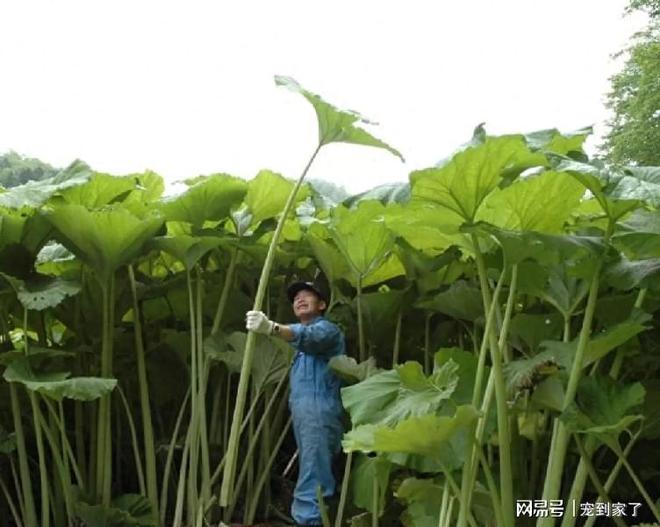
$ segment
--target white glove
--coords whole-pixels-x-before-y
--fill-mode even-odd
[[[253,332],[268,335],[272,333],[275,323],[269,320],[263,312],[259,311],[248,311],[246,314],[246,329]]]

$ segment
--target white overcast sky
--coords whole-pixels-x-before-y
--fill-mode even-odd
[[[380,123],[372,132],[404,153],[405,164],[380,149],[333,144],[323,150],[309,176],[333,181],[355,193],[386,182],[405,181],[410,171],[431,165],[470,138],[473,127],[484,120],[489,133],[522,132],[551,127],[567,131],[603,122],[607,115],[602,101],[617,66],[610,58],[644,22],[641,15],[622,17],[627,0],[585,0],[377,1],[367,0],[185,1],[1,0],[0,9],[0,153],[10,149],[61,167],[80,157],[98,170],[118,174],[153,169],[171,182],[201,174],[223,171],[248,178],[264,167],[297,178],[316,142],[316,118],[305,99],[273,84],[274,74],[289,75],[336,106],[353,109]]]

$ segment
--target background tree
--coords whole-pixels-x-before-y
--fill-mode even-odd
[[[24,157],[13,151],[0,155],[0,186],[8,188],[20,185],[32,180],[41,180],[55,175],[59,170],[37,159]]]
[[[633,37],[632,44],[618,55],[627,55],[627,59],[621,72],[611,77],[611,90],[607,97],[607,107],[613,111],[613,116],[608,122],[609,130],[601,147],[601,152],[612,162],[645,165],[660,165],[660,87],[660,0],[632,0],[626,12],[640,10],[649,14],[649,25]]]

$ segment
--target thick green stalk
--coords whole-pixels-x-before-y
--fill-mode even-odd
[[[14,383],[9,383],[11,401],[14,424],[14,430],[16,437],[16,444],[18,455],[22,497],[21,501],[25,512],[24,518],[26,525],[38,525],[37,521],[37,517],[31,480],[31,475],[28,463],[28,459],[23,426],[21,418],[21,411],[16,387]]]
[[[6,484],[4,480],[0,474],[0,487],[10,510],[13,520],[17,527],[22,527],[21,516],[13,500]]]
[[[250,498],[250,502],[248,506],[248,518],[254,518],[258,504],[260,495],[264,486],[270,475],[270,471],[281,446],[292,424],[292,419],[290,415],[280,435],[266,464],[264,469],[261,473],[255,487],[254,493]]]
[[[42,430],[40,423],[41,413],[35,393],[30,390],[28,394],[30,401],[32,410],[35,434],[35,439],[37,447],[41,490],[41,527],[49,527],[50,523],[50,505],[49,496],[50,492],[48,476],[48,472],[46,464],[45,452],[43,443]]]
[[[503,269],[499,279],[487,312],[484,334],[478,354],[478,361],[472,400],[472,404],[477,407],[480,401],[485,370],[485,365],[488,346],[488,335],[495,320],[495,313],[505,274]],[[478,438],[478,424],[476,423],[470,426],[467,436],[469,439],[465,447],[466,456],[463,468],[461,487],[461,503],[465,503],[468,508],[470,503],[478,468],[476,461],[477,451],[480,441],[474,438]],[[465,526],[467,522],[467,509],[459,506],[459,514],[458,525]],[[480,421],[485,422],[485,414],[480,417]]]
[[[132,265],[128,265],[128,273],[132,296],[135,342],[137,370],[140,399],[146,474],[146,483],[147,495],[156,519],[159,508],[158,501],[157,475],[155,450],[148,380],[146,369],[145,354],[139,305],[137,295],[136,282]]]
[[[660,511],[640,480],[636,474],[633,468],[628,461],[618,444],[613,450],[619,458],[623,464],[638,490],[646,502],[649,508],[654,516],[656,521],[660,523]],[[606,495],[604,489],[598,489],[605,497]]]
[[[587,460],[581,457],[567,502],[570,503],[577,503],[581,500],[588,474]],[[610,377],[616,380],[619,375],[625,353],[621,348],[616,353],[613,363],[610,369]],[[639,292],[633,308],[641,309],[646,293],[647,289],[643,288]],[[562,521],[561,527],[574,527],[576,519],[573,515],[565,515]],[[587,438],[587,445],[584,447],[587,452],[596,446],[597,440],[593,438]],[[622,463],[617,462],[618,470],[620,470]],[[607,485],[604,490],[608,490]]]
[[[431,313],[427,313],[425,318],[424,337],[424,371],[426,375],[430,375],[430,323],[432,315]]]
[[[589,343],[599,286],[600,269],[598,269],[593,276],[576,351],[574,358],[564,399],[562,410],[566,410],[575,398],[578,383],[581,376],[584,354]],[[556,500],[560,493],[561,481],[564,469],[564,464],[570,438],[570,433],[562,421],[557,420],[550,448],[550,454],[543,492],[543,500]],[[539,518],[536,527],[552,527],[555,522],[555,518]]]
[[[329,517],[326,503],[322,493],[321,485],[317,485],[316,490],[317,502],[318,500],[322,524],[323,527],[331,527],[331,523]]]
[[[401,307],[399,310],[395,332],[393,348],[393,352],[392,367],[393,368],[397,365],[399,360],[400,346],[402,323],[403,308]]]
[[[238,250],[234,248],[231,253],[230,262],[226,272],[224,284],[214,318],[211,334],[214,335],[218,332],[226,306],[229,294],[234,278],[236,266],[239,260],[239,255]]]
[[[446,524],[447,520],[447,515],[449,504],[449,488],[446,482],[443,486],[443,491],[440,510],[439,509],[438,527],[442,527]]]
[[[488,338],[491,352],[492,372],[494,381],[497,412],[499,457],[500,461],[500,481],[504,527],[514,527],[514,500],[512,475],[511,444],[509,426],[509,416],[506,387],[502,367],[503,359],[495,332],[491,329],[490,333],[484,337]],[[477,237],[473,233],[472,238],[475,252],[475,256],[484,306],[485,313],[491,305],[490,291],[485,263],[479,245]]]
[[[378,494],[379,492],[378,479],[376,475],[374,475],[372,482],[372,527],[378,527],[379,521],[379,503]]]
[[[191,409],[189,427],[185,440],[188,445],[187,454],[191,457],[187,463],[188,471],[188,478],[184,487],[179,486],[179,490],[187,487],[188,511],[189,517],[196,510],[198,502],[198,471],[199,465],[198,460],[199,448],[199,385],[201,381],[198,364],[196,320],[195,309],[195,298],[193,289],[191,272],[187,269],[186,274],[187,290],[188,294],[190,335],[190,350],[191,364],[190,368],[191,382]]]
[[[46,462],[42,436],[42,429],[40,425],[41,411],[36,394],[32,391],[28,391],[29,400],[31,405],[34,429],[38,455],[40,483],[41,497],[41,527],[49,527],[50,521],[50,509],[49,494],[50,490],[48,480]],[[28,311],[25,307],[23,311],[23,321],[24,351],[26,356],[29,356],[29,342],[27,334],[28,328]]]
[[[129,432],[131,439],[131,443],[135,462],[136,472],[138,480],[139,489],[141,494],[146,494],[146,487],[144,474],[141,457],[134,420],[127,400],[123,391],[119,385],[116,386],[126,414],[126,419],[129,426]]]
[[[51,450],[53,462],[58,476],[58,480],[61,485],[64,500],[66,515],[70,522],[73,517],[73,503],[72,490],[69,471],[64,467],[63,459],[65,455],[60,447],[57,436],[53,434],[40,411],[37,417],[40,426],[49,445]],[[51,413],[54,415],[54,411]]]
[[[607,494],[614,484],[623,465],[621,458],[619,458],[602,487]],[[623,452],[623,458],[627,458],[634,445],[641,434],[641,428],[630,440],[627,444]],[[596,518],[595,516],[590,516],[583,527],[592,527]],[[596,501],[601,502],[606,499],[604,495],[599,495]]]
[[[358,276],[356,285],[357,293],[356,299],[358,323],[358,333],[359,353],[359,357],[361,362],[367,359],[365,339],[364,330],[363,315],[362,310],[362,277]]]
[[[499,494],[496,483],[489,465],[483,453],[481,446],[478,446],[478,457],[486,478],[487,485],[491,499],[496,520],[496,525],[503,525],[504,522]]]
[[[340,527],[342,526],[344,510],[345,508],[352,465],[352,451],[347,454],[344,470],[340,494],[340,497],[334,527]]]
[[[160,523],[164,526],[167,510],[168,493],[169,479],[173,457],[176,444],[185,413],[185,409],[189,398],[190,398],[191,391],[189,387],[187,391],[179,411],[172,434],[170,443],[167,451],[167,455],[163,473],[160,500]]]
[[[612,502],[611,498],[608,496],[607,492],[604,488],[592,463],[589,456],[577,434],[573,436],[582,460],[584,460],[589,475],[594,485],[600,494],[610,503]],[[625,527],[626,523],[618,517],[613,517],[614,523],[619,527]],[[573,503],[572,501],[567,503]]]
[[[207,364],[203,349],[203,281],[199,265],[197,271],[196,314],[197,347],[198,359],[199,389],[198,405],[199,435],[199,447],[201,452],[202,474],[201,478],[202,498],[204,502],[210,501],[210,463],[208,443],[206,404],[207,384],[210,368]]]
[[[227,461],[225,465],[219,503],[222,507],[226,507],[231,501],[234,484],[240,438],[239,432],[246,403],[248,384],[253,361],[256,342],[254,332],[249,332],[246,341],[243,360],[233,415],[229,440],[227,448]],[[253,306],[253,310],[261,310],[269,279],[278,243],[287,217],[292,207],[299,189],[321,147],[320,143],[315,149],[299,179],[290,194],[280,217],[271,241],[261,274]]]
[[[252,467],[254,451],[258,443],[258,440],[272,408],[278,397],[281,389],[285,385],[286,375],[283,375],[279,381],[273,393],[269,399],[265,409],[258,422],[256,429],[251,430],[250,439],[246,453],[242,458],[243,465],[238,477],[235,489],[239,492],[247,475],[250,465]],[[254,519],[247,517],[247,523],[252,523]],[[236,499],[230,508],[232,512],[235,505]],[[250,495],[250,491],[246,494]]]
[[[102,396],[99,402],[99,406],[96,439],[97,443],[96,450],[96,492],[102,504],[106,506],[110,506],[111,492],[112,470],[111,460],[112,456],[111,420],[111,395]],[[112,376],[113,333],[114,325],[114,276],[110,276],[108,282],[101,285],[103,308],[102,331],[101,376],[107,378]]]

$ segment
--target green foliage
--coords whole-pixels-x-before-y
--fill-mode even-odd
[[[632,44],[625,50],[626,60],[622,70],[611,78],[611,89],[607,98],[607,105],[613,113],[613,117],[608,123],[610,128],[600,149],[610,161],[617,163],[632,163],[638,165],[660,165],[660,153],[657,146],[660,142],[660,130],[658,110],[660,106],[660,88],[656,80],[660,77],[660,29],[657,21],[653,17],[648,28],[635,36]],[[648,10],[656,18],[660,11],[657,1],[640,1],[632,0],[631,8]]]
[[[27,158],[11,151],[0,156],[0,187],[8,188],[18,186],[26,183],[29,181],[37,181],[49,178],[55,175],[59,171],[48,164],[37,159]]]

